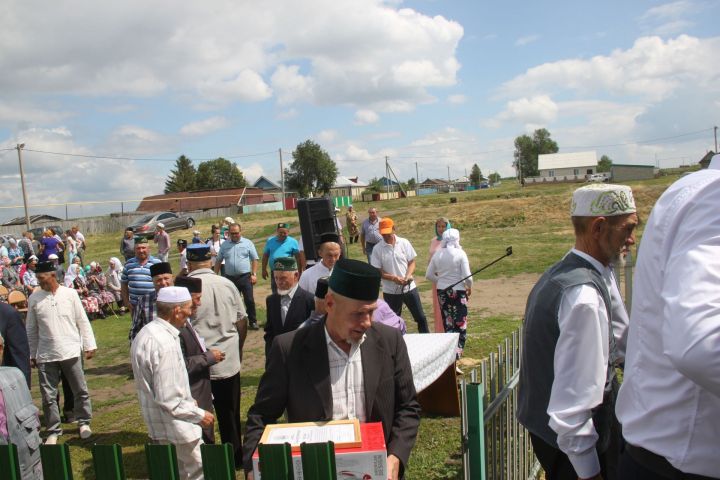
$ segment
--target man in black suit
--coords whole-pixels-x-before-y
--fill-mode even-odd
[[[296,259],[292,257],[281,257],[276,259],[273,268],[273,273],[277,287],[277,292],[267,297],[266,302],[267,320],[265,328],[265,344],[266,366],[268,362],[268,357],[273,340],[278,335],[295,330],[309,317],[314,308],[314,295],[300,288],[298,284],[300,273],[299,275]]]
[[[329,281],[329,290],[326,296],[327,320],[280,336],[273,343],[267,367],[259,385],[254,405],[249,409],[243,455],[244,465],[248,478],[252,478],[252,455],[266,425],[274,423],[286,410],[288,422],[322,421],[357,418],[362,422],[382,422],[387,450],[388,479],[401,478],[416,439],[420,411],[405,343],[399,330],[370,322],[376,306],[380,281],[379,271],[362,261],[343,259],[337,262]]]
[[[213,408],[210,372],[210,367],[224,360],[225,353],[217,349],[207,349],[203,339],[197,334],[188,318],[185,325],[179,332],[180,345],[185,361],[191,393],[198,406],[206,411],[213,413]],[[175,286],[188,288],[193,302],[191,316],[196,315],[197,307],[201,304],[202,288],[202,282],[201,278],[178,275],[175,280]],[[202,428],[202,439],[205,444],[215,444],[214,423]]]
[[[1,366],[16,367],[22,372],[26,379],[29,388],[31,385],[31,377],[29,345],[25,326],[19,313],[9,305],[4,303],[0,303],[0,334],[5,340],[5,353]]]

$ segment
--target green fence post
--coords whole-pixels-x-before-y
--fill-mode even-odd
[[[324,443],[301,443],[301,457],[303,473],[303,478],[318,480],[337,480],[337,471],[335,457],[334,443],[331,441]]]
[[[6,445],[0,445],[0,480],[21,480],[19,459],[17,451],[17,447],[13,444]]]
[[[294,480],[294,473],[292,457],[292,449],[289,443],[283,444],[258,444],[259,462],[259,468],[263,480]]]
[[[41,461],[43,470],[43,476],[44,480],[73,480],[72,470],[68,444],[43,445],[40,446]]]
[[[126,480],[122,458],[122,450],[120,444],[106,445],[101,445],[95,444],[92,448],[93,465],[96,480]]]
[[[470,478],[480,480],[486,480],[485,442],[484,411],[483,399],[484,395],[484,384],[471,383],[466,386],[467,410],[468,432],[468,448],[469,456]]]
[[[145,449],[149,480],[179,480],[179,473],[176,450],[174,445],[146,444]]]
[[[203,471],[205,480],[235,480],[234,457],[232,445],[228,443],[220,445],[205,444],[201,445],[201,452]]]

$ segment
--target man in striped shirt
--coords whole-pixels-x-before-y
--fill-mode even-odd
[[[142,237],[136,237],[135,242],[135,256],[127,261],[121,275],[121,293],[125,306],[129,308],[132,314],[136,307],[141,296],[155,292],[150,271],[150,266],[162,261],[150,255],[147,239]]]

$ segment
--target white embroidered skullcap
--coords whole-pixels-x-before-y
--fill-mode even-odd
[[[630,186],[609,184],[592,184],[577,189],[573,194],[571,206],[571,216],[586,217],[611,216],[616,216],[628,214],[636,212],[636,206]]]
[[[172,286],[170,287],[165,287],[160,289],[158,293],[157,300],[158,302],[167,303],[183,303],[191,300],[191,296],[187,288],[183,287],[178,287]]]

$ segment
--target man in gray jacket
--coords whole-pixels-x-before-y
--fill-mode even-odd
[[[33,403],[30,392],[27,386],[25,377],[21,371],[14,367],[0,367],[0,445],[14,444],[17,448],[20,476],[25,480],[42,480],[42,471],[39,447],[40,443],[38,410]],[[3,358],[4,340],[0,335],[0,364]]]

